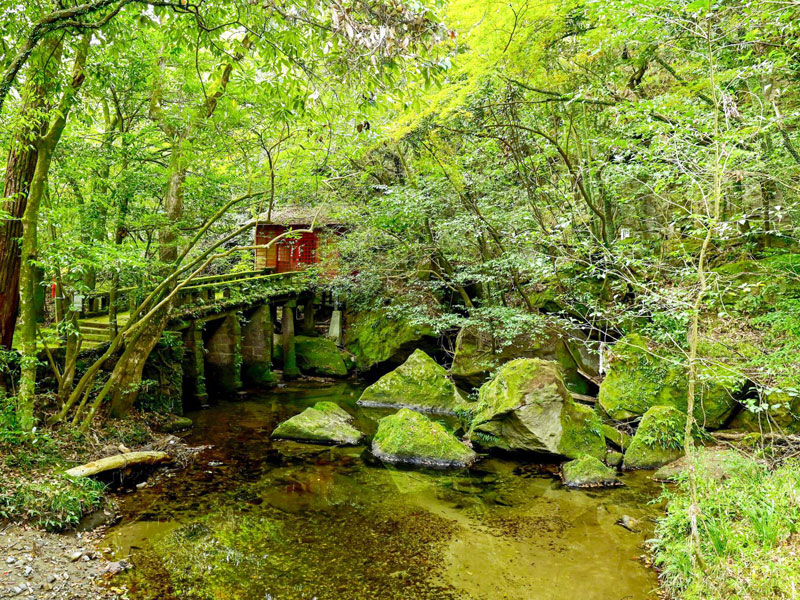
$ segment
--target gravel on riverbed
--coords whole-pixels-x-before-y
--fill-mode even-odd
[[[112,562],[105,559],[96,548],[95,542],[103,536],[102,527],[91,532],[62,534],[57,534],[15,525],[8,525],[0,530],[0,599],[12,598],[16,600],[121,600],[124,596],[122,590],[115,590],[112,586],[102,587],[97,584],[128,567],[124,562]]]

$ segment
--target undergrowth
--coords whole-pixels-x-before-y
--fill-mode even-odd
[[[763,600],[797,598],[800,591],[800,461],[793,459],[774,469],[754,459],[731,452],[725,463],[724,478],[704,468],[702,460],[698,462],[698,500],[700,511],[698,518],[701,542],[700,553],[705,564],[705,572],[690,547],[689,500],[688,483],[684,478],[674,490],[665,490],[662,496],[667,502],[666,516],[659,520],[653,545],[656,565],[662,569],[661,577],[664,588],[671,598],[683,600]]]
[[[83,516],[100,508],[104,497],[105,485],[90,478],[72,478],[63,474],[70,467],[118,451],[121,443],[133,446],[145,443],[153,437],[144,417],[107,422],[105,429],[93,432],[91,436],[81,435],[69,429],[22,431],[15,417],[14,398],[0,394],[0,521],[24,522],[52,531],[61,531],[76,526]]]
[[[60,531],[77,525],[83,515],[98,509],[102,503],[105,486],[101,483],[89,478],[75,478],[54,474],[50,474],[30,479],[17,479],[14,483],[0,487],[0,517],[13,521],[24,521],[51,531]]]

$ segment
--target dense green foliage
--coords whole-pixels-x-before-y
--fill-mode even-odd
[[[520,340],[553,346],[556,360],[570,368],[568,389],[556,373],[562,445],[561,454],[606,456],[602,417],[638,428],[625,457],[627,467],[655,466],[691,450],[687,441],[709,439],[695,424],[783,434],[800,432],[800,202],[800,7],[797,2],[747,2],[740,0],[551,0],[204,1],[200,3],[112,0],[18,2],[0,1],[0,146],[6,157],[0,220],[0,433],[5,467],[14,471],[61,466],[44,425],[87,431],[100,417],[130,413],[137,396],[145,408],[167,406],[152,396],[143,365],[165,330],[180,278],[252,269],[254,224],[293,204],[326,211],[347,226],[327,264],[310,272],[316,290],[345,303],[350,317],[344,341],[360,370],[405,360],[404,350],[431,342],[454,354],[459,332],[469,332],[491,360],[462,374],[480,379],[519,354]],[[790,462],[774,471],[745,463],[730,489],[719,491],[707,477],[688,486],[689,496],[700,493],[700,550],[685,553],[687,496],[677,491],[659,533],[658,552],[669,591],[680,597],[771,597],[797,565],[774,558],[792,539],[797,497],[787,490],[797,466]],[[0,491],[0,511],[54,528],[70,524],[99,497],[92,484],[29,480]],[[79,303],[107,293],[111,305],[107,345],[100,346],[77,319]],[[471,462],[473,454],[447,431],[427,420],[410,423],[434,436],[433,458]],[[773,559],[781,566],[753,578],[752,588],[728,589],[719,574],[733,553],[757,570]],[[298,342],[299,359],[324,364],[319,373],[345,375],[344,361],[330,343],[323,358],[313,339]],[[497,405],[473,439],[488,447],[505,445],[500,423],[514,407]],[[596,412],[571,400],[570,393],[600,396]],[[397,435],[384,435],[402,451],[409,423]]]

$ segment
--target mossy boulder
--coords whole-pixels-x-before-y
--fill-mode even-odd
[[[346,324],[343,342],[344,348],[354,356],[356,367],[362,371],[367,371],[383,363],[398,365],[404,362],[416,348],[436,348],[436,336],[431,328],[423,325],[414,324],[404,319],[379,311],[367,311],[353,314],[349,312],[346,316]]]
[[[462,467],[470,465],[477,459],[477,454],[459,440],[441,424],[432,420],[418,412],[403,408],[393,415],[382,418],[379,422],[377,431],[372,441],[372,453],[378,458],[387,462],[437,467]]]
[[[622,485],[614,470],[605,465],[595,457],[587,455],[571,461],[564,463],[561,468],[561,474],[564,484],[570,487],[580,488],[603,487],[610,487]]]
[[[757,410],[752,411],[744,407],[731,421],[729,425],[730,429],[739,429],[750,432],[759,432],[777,430],[787,434],[800,434],[800,397],[790,395],[786,392],[776,390],[763,393]]]
[[[438,364],[423,351],[418,349],[399,367],[384,376],[364,390],[358,402],[361,406],[411,408],[422,412],[443,413],[452,413],[465,405],[465,401],[449,378],[446,370]]]
[[[686,367],[677,359],[659,356],[659,349],[652,349],[649,340],[637,334],[630,334],[613,346],[607,374],[600,387],[599,404],[612,419],[619,420],[631,419],[644,414],[653,406],[670,406],[685,412],[687,408],[687,393],[688,381]],[[709,360],[698,369],[699,385],[697,391],[695,415],[698,423],[708,428],[718,428],[723,425],[737,405],[734,394],[739,391],[744,383],[744,379],[724,365]]]
[[[182,416],[168,416],[164,421],[157,426],[158,431],[162,433],[175,433],[184,431],[193,427],[193,422],[190,418]]]
[[[334,341],[328,338],[318,337],[296,336],[295,341],[295,349],[297,365],[304,374],[339,377],[347,375],[348,371],[342,356]]]
[[[625,453],[623,467],[628,470],[639,469],[656,469],[680,458],[683,454],[683,437],[686,418],[685,414],[670,406],[654,406],[647,411],[643,417],[629,447]]]
[[[579,331],[561,334],[553,330],[544,331],[534,335],[526,334],[518,336],[509,344],[503,345],[489,335],[470,328],[463,328],[456,339],[456,347],[451,372],[456,381],[474,387],[482,385],[499,366],[518,358],[536,358],[559,362],[567,388],[576,393],[586,394],[589,390],[585,379],[580,375],[579,370],[595,377],[599,371],[599,355],[596,351],[594,342],[584,341]]]
[[[586,454],[601,459],[607,454],[600,418],[589,408],[575,403],[565,385],[557,363],[535,359],[516,359],[504,365],[492,380],[481,387],[471,426],[471,438],[486,447],[514,451],[528,451],[577,458]]]
[[[607,453],[605,461],[608,466],[613,467],[621,467],[624,459],[623,453],[609,450]]]
[[[271,438],[342,445],[359,445],[363,435],[351,425],[352,417],[336,403],[327,401],[322,401],[278,425],[272,433]]]

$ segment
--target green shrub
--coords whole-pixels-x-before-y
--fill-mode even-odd
[[[733,455],[724,478],[714,477],[703,469],[703,462],[698,462],[698,525],[701,541],[699,552],[705,564],[705,572],[701,569],[690,544],[689,499],[688,484],[685,477],[674,491],[666,490],[662,496],[667,502],[667,513],[658,523],[653,544],[656,565],[662,569],[661,577],[666,590],[672,597],[684,600],[760,599],[792,598],[800,570],[800,541],[797,534],[800,523],[800,460],[788,462],[774,470],[750,458]]]
[[[77,525],[83,515],[98,509],[103,499],[104,485],[94,480],[87,478],[76,479],[58,475],[35,480],[21,479],[0,489],[0,516],[11,521],[26,521],[50,531],[60,531]]]

